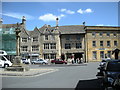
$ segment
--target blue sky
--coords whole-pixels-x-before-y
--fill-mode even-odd
[[[27,21],[26,22],[26,26],[28,30],[33,30],[36,26],[39,28],[46,24],[53,26],[57,25],[56,24],[55,18],[58,17],[59,19],[59,26],[72,25],[82,25],[82,22],[86,21],[86,25],[91,26],[118,26],[118,2],[3,2],[2,5],[2,12],[3,24],[13,24],[21,21],[22,16],[25,16]]]

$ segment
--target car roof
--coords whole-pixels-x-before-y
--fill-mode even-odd
[[[109,59],[107,60],[102,60],[102,62],[111,62],[114,61],[112,62],[120,61],[120,60],[113,59]]]

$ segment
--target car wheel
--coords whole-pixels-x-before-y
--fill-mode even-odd
[[[43,62],[42,64],[45,65],[47,63]]]
[[[34,62],[31,64],[36,64]]]
[[[54,64],[56,63],[51,63]]]
[[[5,64],[4,67],[5,68],[9,67],[9,65],[7,64]]]

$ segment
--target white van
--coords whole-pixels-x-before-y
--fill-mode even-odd
[[[2,50],[0,50],[0,67],[4,67],[5,68],[11,66],[12,66],[12,63],[4,56],[8,54],[4,51]]]

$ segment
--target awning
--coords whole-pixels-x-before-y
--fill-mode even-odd
[[[41,54],[35,53],[32,54],[28,53],[23,53],[20,55],[25,56],[39,56]]]

